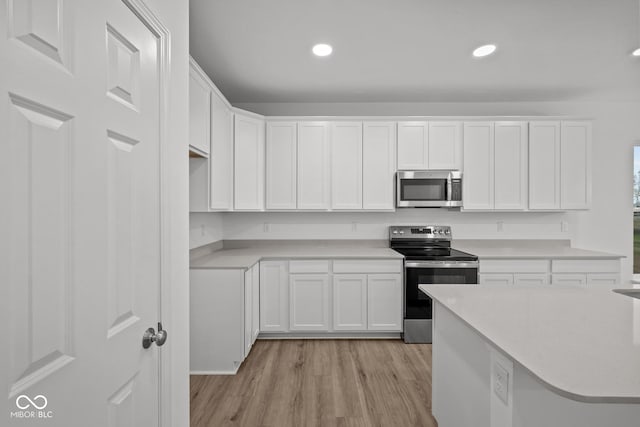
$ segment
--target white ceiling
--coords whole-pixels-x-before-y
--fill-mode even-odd
[[[556,101],[577,99],[640,100],[640,58],[631,57],[630,52],[640,45],[639,0],[191,0],[190,27],[191,54],[231,102],[401,102]],[[497,54],[481,59],[472,58],[471,50],[484,43],[498,44]],[[334,54],[325,58],[312,56],[311,46],[319,42],[333,44]]]

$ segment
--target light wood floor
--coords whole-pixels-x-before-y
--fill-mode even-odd
[[[191,376],[191,427],[238,425],[242,426],[297,426],[415,426],[436,427],[437,423],[431,415],[431,344],[405,344],[400,340],[258,340],[236,376]]]

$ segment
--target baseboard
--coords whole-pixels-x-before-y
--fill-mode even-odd
[[[401,339],[401,332],[380,332],[376,333],[366,332],[359,333],[355,332],[320,332],[316,333],[308,332],[283,332],[279,333],[275,332],[267,333],[262,332],[258,335],[258,339],[265,340],[276,339],[280,340],[287,339]]]
[[[238,369],[234,370],[236,371],[190,371],[190,375],[236,375],[238,371]]]

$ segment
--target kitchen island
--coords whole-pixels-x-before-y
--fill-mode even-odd
[[[440,426],[532,427],[537,426],[598,426],[637,427],[640,423],[640,300],[614,293],[609,290],[586,287],[538,286],[527,287],[491,286],[486,287],[421,285],[420,289],[434,300],[433,355],[433,412]]]

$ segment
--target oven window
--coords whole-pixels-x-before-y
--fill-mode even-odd
[[[446,187],[447,181],[442,179],[401,179],[401,200],[412,201],[431,201],[446,200]]]
[[[430,298],[418,289],[418,285],[423,284],[477,284],[477,268],[407,268],[405,275],[405,318],[412,319],[432,319],[432,302]]]

